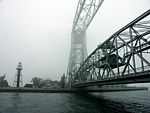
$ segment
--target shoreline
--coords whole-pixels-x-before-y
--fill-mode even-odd
[[[144,90],[148,90],[148,87],[123,87],[121,88],[107,88],[91,89],[52,89],[36,88],[0,88],[0,92],[15,92],[30,93],[87,93],[102,92],[113,92],[128,91],[137,91]]]

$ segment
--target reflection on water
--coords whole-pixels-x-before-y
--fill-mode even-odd
[[[12,102],[11,100],[12,104],[11,110],[10,108],[9,111],[13,110],[17,110],[19,107],[19,103],[22,103],[21,98],[19,93],[13,93],[11,98]]]
[[[133,91],[131,92],[124,92],[104,93],[84,94],[71,94],[51,93],[0,93],[0,113],[149,113],[150,109],[150,91]]]
[[[82,98],[83,103],[79,104],[82,106],[87,106],[89,110],[88,109],[89,113],[100,113],[98,112],[103,113],[130,113],[126,111],[124,105],[122,103],[113,101],[112,100],[103,98],[103,95],[100,95],[98,96],[94,94],[84,94],[82,95],[76,95],[78,96],[75,96],[79,98],[78,105],[80,102],[80,98]],[[74,99],[72,99],[73,104],[76,100],[76,97],[74,101]],[[85,108],[82,110],[85,111]],[[76,104],[73,105],[76,106]]]

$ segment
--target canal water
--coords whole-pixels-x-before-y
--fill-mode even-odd
[[[147,91],[134,91],[103,93],[82,94],[74,94],[54,93],[4,93],[0,92],[0,113],[150,113],[150,92],[149,90]]]

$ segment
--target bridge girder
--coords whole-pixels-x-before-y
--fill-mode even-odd
[[[86,30],[90,24],[97,12],[103,2],[103,0],[79,0],[75,15],[73,22],[72,30],[73,34],[75,32],[79,34],[86,31]]]

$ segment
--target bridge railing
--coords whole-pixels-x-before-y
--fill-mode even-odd
[[[124,76],[119,76],[118,77],[118,73],[115,73],[115,76],[112,77],[112,76],[109,78],[116,78],[128,76],[136,76],[136,73],[140,73],[148,71],[150,71],[150,67],[147,65],[148,66],[144,66],[144,70],[143,72],[142,67],[140,67],[136,68],[136,72],[135,74],[134,70],[130,69],[132,70],[129,70],[125,71]],[[119,74],[120,75],[123,73],[121,72]]]

